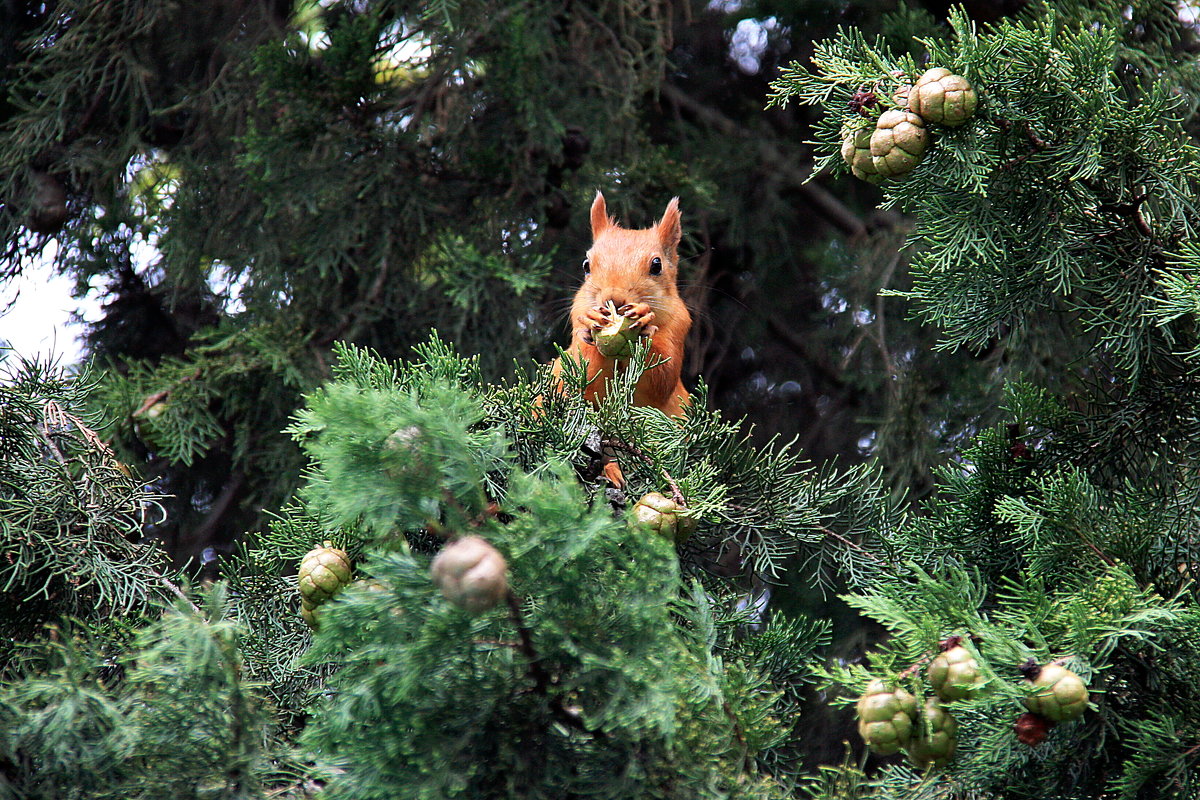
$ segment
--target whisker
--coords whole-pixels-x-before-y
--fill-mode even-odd
[[[567,297],[569,298],[560,298],[546,302],[544,306],[550,310],[557,313],[563,313],[569,310],[573,304],[573,298]]]
[[[642,302],[645,302],[654,312],[660,312],[665,309],[665,305],[661,299],[653,296],[646,296],[642,298]]]

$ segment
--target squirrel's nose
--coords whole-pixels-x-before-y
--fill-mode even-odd
[[[629,300],[625,292],[618,290],[604,290],[597,295],[597,304],[602,307],[606,306],[611,301],[618,309],[628,304]]]

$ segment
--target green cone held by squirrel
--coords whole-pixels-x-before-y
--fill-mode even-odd
[[[961,637],[955,636],[946,640],[946,649],[932,660],[927,670],[927,677],[933,690],[942,701],[951,701],[969,699],[979,695],[983,687],[983,680],[978,663],[970,651],[961,645]]]
[[[879,174],[874,165],[871,154],[870,143],[874,128],[864,127],[853,130],[848,124],[843,130],[841,153],[843,159],[854,176],[869,183],[878,184],[884,180],[883,176]]]
[[[661,536],[677,544],[681,544],[688,539],[697,527],[697,521],[685,507],[679,505],[676,501],[657,492],[650,492],[638,500],[633,509],[636,522],[642,529]]]
[[[468,536],[456,540],[446,545],[433,561],[431,567],[431,575],[440,592],[451,604],[472,614],[478,614],[497,606],[508,593],[507,564],[501,553],[482,537]]]
[[[906,751],[911,762],[920,769],[931,767],[943,767],[952,759],[957,745],[957,735],[958,723],[950,713],[934,698],[928,698],[922,711],[921,718],[914,729],[912,737]]]
[[[883,178],[898,177],[912,171],[922,160],[930,142],[929,133],[922,118],[908,110],[892,109],[881,114],[870,140],[870,149],[874,168]]]
[[[882,755],[889,755],[897,752],[911,741],[917,711],[915,697],[900,687],[889,688],[883,680],[876,679],[869,683],[865,692],[857,704],[858,732],[871,750]]]
[[[1033,691],[1022,699],[1029,710],[1054,722],[1063,722],[1076,719],[1084,713],[1088,705],[1089,693],[1081,678],[1074,672],[1054,663],[1039,665],[1031,659],[1019,669],[1025,677],[1025,685]]]
[[[607,308],[610,321],[607,325],[595,332],[594,337],[596,347],[602,355],[616,359],[627,359],[632,355],[633,344],[641,334],[641,328],[634,328],[634,320],[618,313],[614,304],[609,302]]]
[[[960,75],[953,74],[947,69],[939,67],[926,71],[914,85],[908,95],[908,109],[927,121],[952,127],[962,125],[974,115],[978,102],[977,94],[970,82]]]

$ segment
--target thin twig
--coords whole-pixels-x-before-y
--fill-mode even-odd
[[[824,526],[818,525],[816,529],[858,551],[868,558],[879,564],[886,566],[887,563],[868,551],[857,543],[834,531]],[[730,503],[728,506],[733,509],[739,511],[747,511],[752,512],[757,510],[750,507]]]
[[[819,530],[856,550],[877,563],[886,566],[886,562],[871,553],[857,543],[834,531],[824,526],[818,526]]]
[[[1097,211],[1112,213],[1130,220],[1137,231],[1147,237],[1153,237],[1153,232],[1141,211],[1141,207],[1149,198],[1148,194],[1143,192],[1135,195],[1128,203],[1120,203],[1114,202],[1097,204]],[[1094,181],[1086,180],[1080,181],[1095,193],[1099,194],[1101,189]]]
[[[889,388],[895,393],[895,387],[899,384],[897,371],[894,360],[887,345],[884,311],[884,298],[882,293],[877,293],[875,300],[875,325],[876,339],[887,373],[892,380],[889,384]],[[890,283],[902,255],[898,249],[890,261],[881,279],[880,286],[885,287]]]
[[[194,372],[189,375],[184,376],[170,386],[170,387],[151,394],[147,396],[137,410],[136,410],[129,416],[134,417],[138,417],[143,415],[152,407],[156,404],[167,399],[173,391],[183,384],[192,381],[199,379],[201,376],[201,371],[198,367]]]
[[[1117,561],[1107,555],[1102,551],[1093,543],[1081,535],[1081,538],[1086,545],[1100,558],[1110,567],[1117,566]]]
[[[1048,149],[1048,143],[1032,130],[1031,126],[1027,121],[1023,121],[1020,126],[1031,146],[1031,150],[1000,165],[996,171],[1004,171],[1024,162],[1034,155]],[[1014,124],[1009,120],[999,117],[992,118],[1000,129],[1006,132],[1010,131]]]
[[[747,771],[753,770],[753,760],[749,753],[749,748],[739,721],[733,710],[731,704],[725,699],[722,703],[722,709],[730,720],[733,728],[733,734],[738,745],[741,748],[744,767]]]
[[[1082,530],[1072,525],[1066,526],[1068,530],[1076,534],[1082,542],[1098,556],[1107,566],[1111,567],[1116,566],[1118,562],[1106,554],[1086,536]]]
[[[44,425],[35,429],[39,437],[49,449],[59,464],[65,466],[67,461],[57,446],[50,437],[48,427]]]
[[[932,654],[926,654],[900,673],[898,673],[897,678],[902,679],[917,672],[920,668],[932,660],[933,656]]]
[[[650,456],[634,446],[616,439],[606,439],[601,443],[605,446],[622,450],[633,455],[652,467],[657,466]],[[672,498],[680,507],[687,507],[686,501],[676,481],[665,468],[660,468],[660,472],[670,487],[672,494]]]
[[[155,573],[162,585],[175,596],[185,602],[196,615],[203,617],[203,611],[184,593],[180,587],[161,574]]]

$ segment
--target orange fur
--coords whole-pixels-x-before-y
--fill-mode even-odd
[[[591,272],[575,296],[571,314],[572,337],[567,352],[572,358],[586,362],[589,383],[584,396],[593,403],[602,402],[610,379],[621,364],[601,354],[589,340],[596,326],[587,314],[612,302],[617,308],[645,303],[653,313],[652,325],[656,327],[648,355],[649,363],[665,358],[666,362],[644,371],[635,389],[634,404],[660,409],[670,416],[681,416],[690,398],[680,379],[685,342],[691,323],[691,317],[677,290],[678,247],[681,237],[681,218],[677,197],[671,200],[658,224],[648,229],[632,230],[622,228],[608,215],[603,195],[598,191],[590,212],[593,244],[587,255]],[[651,260],[656,257],[661,258],[662,270],[659,275],[650,275]],[[554,376],[560,375],[561,363],[557,359],[553,366]]]

